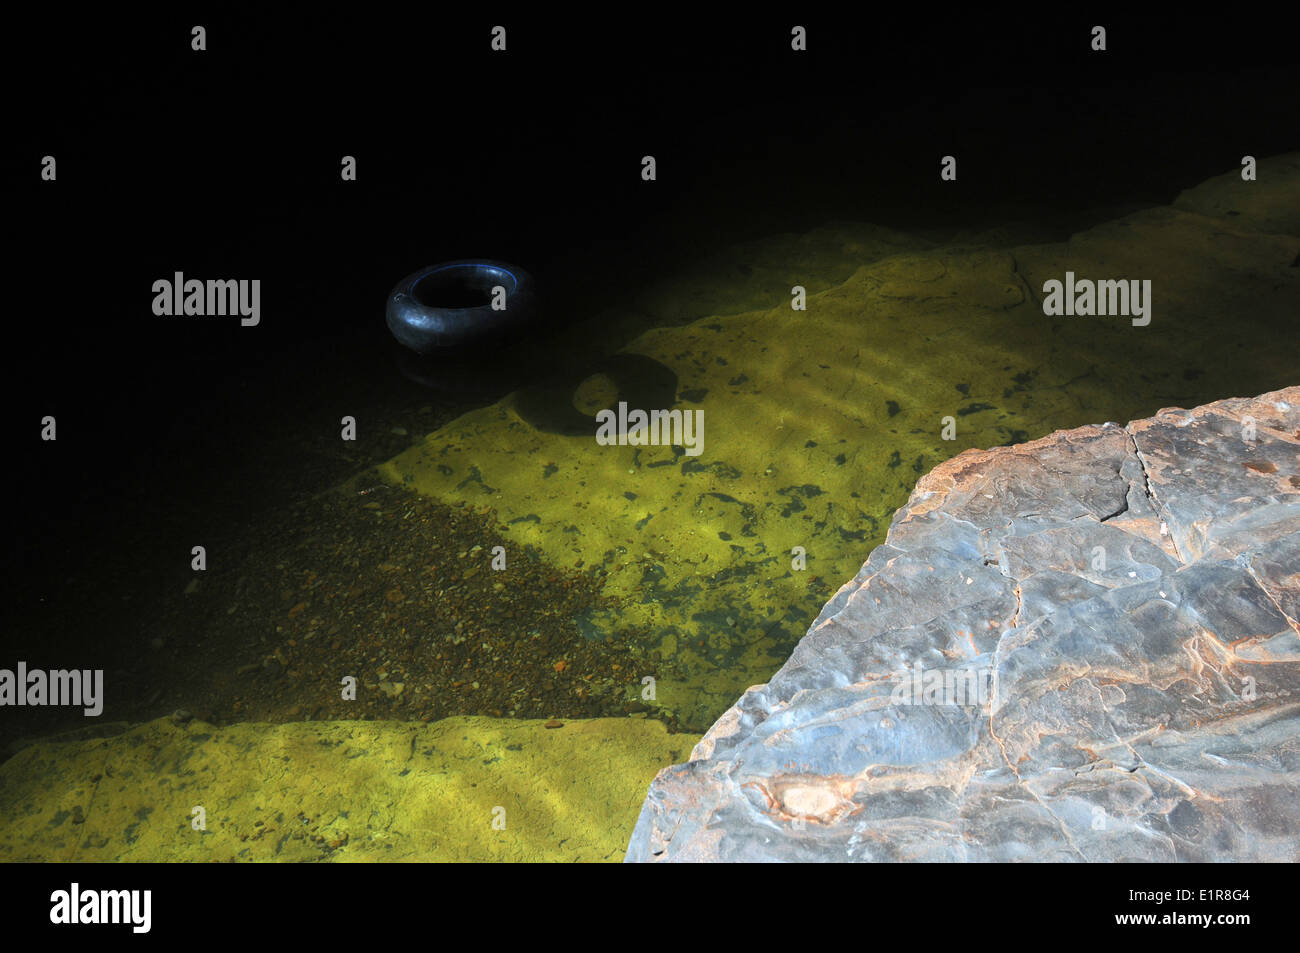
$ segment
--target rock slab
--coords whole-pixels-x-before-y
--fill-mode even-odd
[[[1223,400],[1191,410],[1165,409],[1150,419],[1065,430],[1022,445],[961,453],[924,476],[856,577],[839,589],[770,683],[751,687],[709,730],[686,763],[661,770],[649,789],[627,852],[627,861],[1300,861],[1300,386],[1252,398]]]

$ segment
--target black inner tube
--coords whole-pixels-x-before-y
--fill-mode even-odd
[[[531,276],[518,267],[488,260],[462,260],[433,266],[409,275],[390,292],[384,318],[392,334],[404,347],[423,355],[476,342],[501,341],[538,320],[540,313]],[[504,301],[498,299],[498,289],[504,290]]]

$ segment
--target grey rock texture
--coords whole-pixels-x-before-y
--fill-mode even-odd
[[[861,571],[830,600],[790,658],[768,684],[751,687],[698,743],[688,763],[662,770],[650,788],[627,852],[627,860],[738,861],[1137,861],[1300,861],[1300,386],[1248,399],[1228,399],[1191,410],[1169,409],[1134,423],[1082,427],[1013,447],[961,453],[924,476]]]

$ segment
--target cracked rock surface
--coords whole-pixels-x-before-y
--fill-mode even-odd
[[[1076,428],[1017,446],[963,452],[924,476],[856,577],[838,590],[771,682],[752,687],[709,730],[686,763],[663,770],[652,783],[630,843],[627,860],[1080,861],[1294,861],[1300,859],[1300,398],[1299,385],[1250,399],[1226,399],[1191,410],[1165,409],[1147,420]]]

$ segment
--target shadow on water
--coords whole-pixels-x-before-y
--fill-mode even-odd
[[[638,354],[627,353],[611,355],[577,364],[563,372],[551,375],[519,391],[514,399],[514,410],[536,429],[549,433],[573,436],[594,435],[598,425],[596,418],[580,411],[574,406],[573,397],[580,385],[591,376],[603,375],[611,380],[617,388],[617,398],[610,403],[615,407],[621,402],[632,408],[669,408],[677,403],[677,375],[673,370],[657,360]]]

